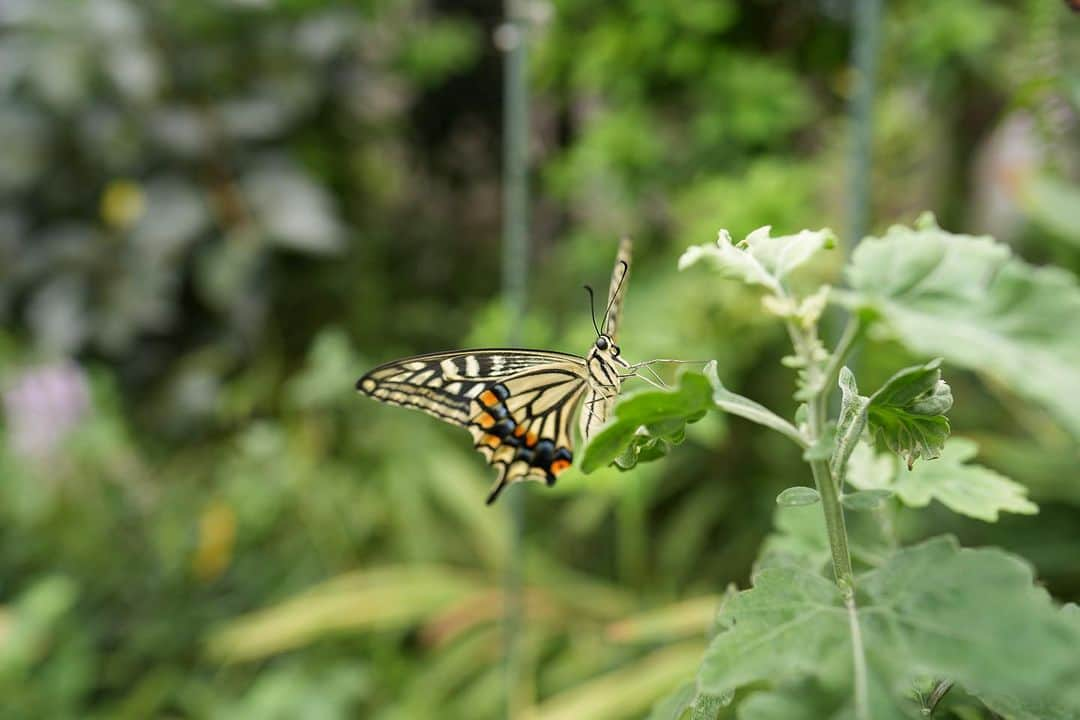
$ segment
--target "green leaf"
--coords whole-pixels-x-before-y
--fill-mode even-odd
[[[840,370],[838,382],[842,394],[840,414],[837,423],[836,445],[830,460],[830,467],[833,477],[842,484],[848,461],[863,433],[867,422],[867,413],[870,402],[869,398],[859,395],[856,381],[854,375],[846,366]]]
[[[1073,274],[1054,268],[1036,268],[1012,257],[1008,248],[988,238],[949,234],[927,221],[918,229],[892,227],[883,237],[864,240],[855,251],[847,277],[854,292],[845,301],[874,318],[912,351],[926,355],[947,357],[950,363],[980,371],[1021,395],[1044,405],[1075,436],[1080,438],[1080,322],[1080,289]]]
[[[910,507],[923,507],[935,499],[960,514],[990,522],[996,522],[1001,511],[1022,514],[1036,514],[1039,508],[1025,496],[1027,491],[1025,487],[992,470],[969,462],[977,453],[977,444],[968,439],[954,438],[948,442],[939,460],[933,463],[924,463],[908,472],[901,472],[893,487],[900,500]]]
[[[1080,712],[1080,687],[1069,679],[1080,676],[1080,624],[1054,607],[1048,595],[1033,583],[1031,570],[1022,560],[997,549],[962,550],[950,538],[938,538],[894,554],[885,564],[856,578],[857,607],[852,618],[836,585],[815,573],[799,567],[769,567],[755,574],[752,589],[737,594],[724,605],[718,620],[721,628],[706,652],[697,681],[701,692],[724,693],[755,683],[777,684],[813,677],[835,680],[835,668],[846,669],[847,677],[852,677],[852,627],[858,626],[868,665],[870,704],[877,718],[890,715],[877,709],[909,705],[912,683],[922,677],[949,677],[972,693],[989,692],[1025,699],[1052,697],[1073,712]]]
[[[721,696],[698,693],[695,683],[686,683],[656,704],[646,720],[716,720],[722,709],[731,703],[731,695]]]
[[[811,506],[778,506],[775,511],[773,521],[774,530],[763,542],[755,569],[760,570],[768,567],[785,566],[793,566],[801,569],[823,567],[830,556],[823,514],[819,507]]]
[[[671,448],[684,440],[686,425],[700,420],[709,409],[717,409],[746,418],[775,430],[805,447],[805,440],[795,427],[760,404],[727,390],[718,378],[715,361],[711,361],[700,372],[684,371],[680,376],[678,388],[670,390],[646,390],[621,398],[614,407],[612,419],[595,435],[585,448],[580,466],[583,473],[589,473],[612,462],[624,469],[665,456]]]
[[[844,506],[854,511],[868,511],[875,510],[883,506],[888,499],[894,496],[894,492],[890,490],[878,489],[871,490],[859,491],[852,493],[843,495],[841,501]]]
[[[689,715],[696,695],[696,683],[691,682],[683,685],[655,704],[646,720],[682,720]]]
[[[818,720],[836,717],[839,709],[837,700],[816,682],[806,681],[770,691],[755,692],[738,705],[738,720]],[[850,693],[834,693],[845,697],[850,702]]]
[[[817,231],[804,230],[795,235],[771,238],[769,225],[753,231],[738,245],[733,244],[729,233],[725,230],[720,231],[717,243],[689,247],[678,261],[680,270],[702,261],[707,261],[724,274],[747,283],[765,287],[777,295],[784,295],[781,283],[786,276],[824,248],[833,246],[835,238],[831,231],[826,229]]]
[[[977,453],[977,445],[969,439],[951,438],[945,445],[940,458],[931,463],[922,463],[909,471],[897,470],[895,459],[888,455],[875,453],[866,443],[859,443],[851,457],[848,481],[851,485],[865,491],[891,491],[908,507],[924,507],[935,499],[960,514],[990,522],[996,521],[1000,512],[1011,512],[1021,514],[1036,514],[1039,508],[1026,497],[1027,488],[990,469],[969,462]]]
[[[810,505],[820,501],[820,496],[817,490],[813,488],[800,486],[790,487],[779,493],[776,499],[776,504],[787,507]]]
[[[919,457],[930,459],[938,457],[950,430],[949,423],[944,414],[952,405],[951,389],[940,377],[940,359],[936,359],[924,365],[906,368],[896,373],[869,400],[867,407],[868,426],[879,443],[906,459],[909,470]]]
[[[897,472],[897,463],[894,455],[883,453],[877,453],[871,445],[866,442],[861,442],[856,444],[848,463],[848,468],[845,480],[848,484],[861,490],[884,489],[892,486]]]
[[[624,397],[614,406],[612,419],[595,435],[585,448],[580,467],[587,474],[616,460],[620,468],[628,468],[640,461],[651,460],[666,454],[671,446],[683,442],[686,424],[699,420],[712,405],[712,386],[706,376],[698,372],[687,371],[680,376],[678,386],[671,390],[647,390]]]

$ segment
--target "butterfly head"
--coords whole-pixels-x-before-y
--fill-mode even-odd
[[[612,364],[623,366],[627,366],[627,364],[620,356],[620,350],[619,346],[615,344],[611,337],[605,334],[599,334],[596,340],[590,356],[594,357],[598,356]]]

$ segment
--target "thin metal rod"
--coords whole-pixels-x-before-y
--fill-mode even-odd
[[[528,170],[529,102],[526,76],[527,64],[527,23],[522,0],[505,0],[506,22],[497,30],[496,43],[505,54],[503,86],[503,256],[502,283],[508,328],[506,341],[512,346],[520,344],[520,330],[525,310],[528,257]],[[520,715],[523,659],[522,637],[523,615],[523,581],[522,577],[525,493],[519,488],[510,488],[506,498],[509,514],[507,551],[504,575],[503,653],[504,673],[505,717],[511,720]]]
[[[881,14],[884,0],[853,0],[852,64],[855,79],[849,107],[852,131],[850,183],[849,194],[849,242],[844,245],[850,250],[869,232],[871,221],[871,183],[873,124],[873,108],[876,89],[877,62],[879,53]]]

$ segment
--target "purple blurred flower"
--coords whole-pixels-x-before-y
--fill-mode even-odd
[[[74,363],[65,362],[56,364],[39,366],[18,373],[7,383],[3,393],[3,401],[9,444],[13,452],[20,455],[41,458],[52,452],[68,433],[72,431],[87,414],[90,408],[90,393],[85,373]]]

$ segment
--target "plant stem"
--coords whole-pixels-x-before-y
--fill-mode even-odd
[[[866,659],[854,597],[853,595],[844,601],[848,611],[849,621],[849,627],[852,639],[855,717],[861,720],[868,720],[870,716]]]
[[[819,445],[826,431],[827,403],[845,359],[851,350],[862,329],[861,324],[856,316],[849,318],[837,347],[824,361],[816,354],[820,348],[816,328],[805,328],[789,322],[788,327],[796,353],[801,357],[805,371],[803,382],[810,393],[807,397],[807,433],[812,453],[817,452],[809,462],[822,505],[836,583],[841,591],[848,614],[852,648],[855,717],[859,720],[870,720],[869,695],[866,658],[856,606],[854,577],[839,486],[830,471],[828,459],[820,457]]]

